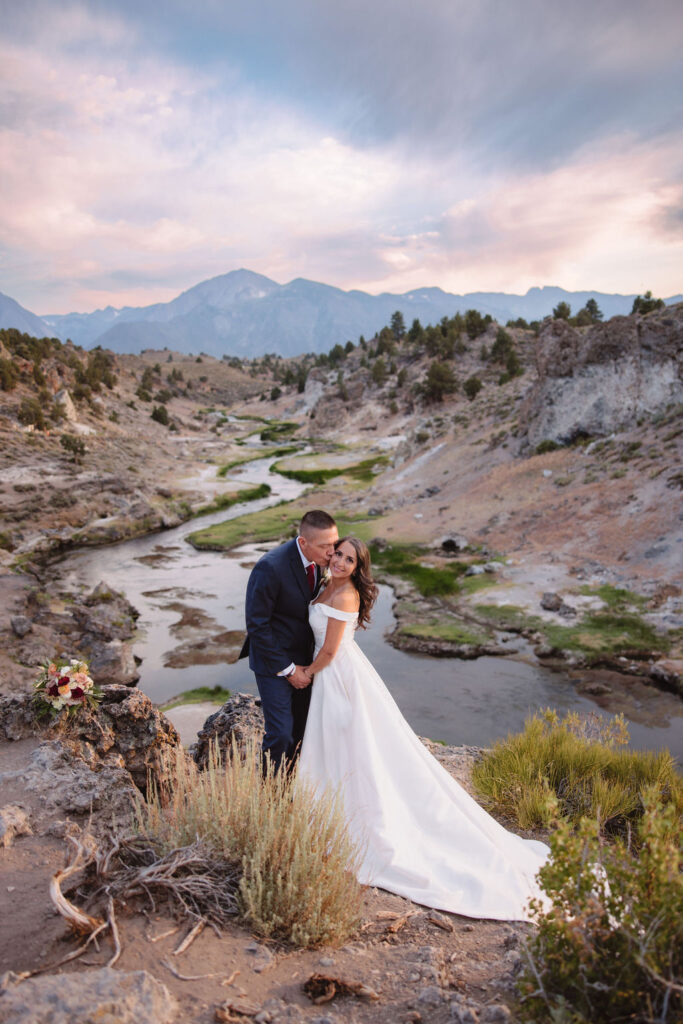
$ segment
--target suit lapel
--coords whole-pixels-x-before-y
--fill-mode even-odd
[[[292,570],[293,577],[297,582],[307,602],[311,601],[312,597],[306,572],[304,568],[296,539],[292,541],[293,547],[290,556],[290,563]]]

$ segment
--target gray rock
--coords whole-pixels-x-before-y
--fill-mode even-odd
[[[543,609],[553,612],[558,612],[563,603],[561,597],[557,593],[551,592],[547,592],[543,594],[540,604]]]
[[[33,623],[27,616],[21,615],[11,616],[10,622],[11,627],[16,636],[20,638],[24,637],[33,630]]]
[[[617,316],[604,323],[594,325],[584,333],[562,320],[547,320],[538,338],[535,355],[538,378],[527,394],[520,410],[519,429],[530,448],[546,439],[563,445],[583,436],[603,437],[630,426],[641,416],[651,416],[670,405],[683,402],[683,384],[680,373],[680,339],[683,329],[683,303],[643,316]]]
[[[216,712],[208,717],[198,735],[197,742],[190,747],[190,754],[202,769],[208,765],[212,744],[217,743],[220,754],[224,756],[229,752],[233,737],[241,750],[248,742],[260,742],[264,729],[263,716],[260,706],[257,706],[255,697],[249,694],[239,693],[232,697]]]
[[[29,979],[8,989],[0,999],[0,1024],[91,1024],[95,1021],[99,1024],[169,1024],[176,1016],[177,1002],[164,985],[145,971],[126,972],[103,968],[71,974],[48,975]]]
[[[118,638],[105,643],[95,634],[85,633],[81,638],[79,646],[89,665],[92,678],[98,686],[109,684],[132,686],[139,680],[140,674],[131,648]]]
[[[419,1003],[429,1006],[437,1006],[441,1005],[443,998],[441,991],[437,986],[433,985],[421,990],[417,997]]]
[[[64,413],[64,417],[68,423],[73,423],[77,422],[78,418],[77,412],[70,394],[67,389],[60,389],[54,396],[54,402],[62,406]]]
[[[513,1019],[510,1009],[504,1004],[491,1004],[481,1011],[479,1019],[481,1024],[506,1024]]]
[[[451,1019],[454,1024],[479,1024],[479,1017],[477,1011],[472,1007],[463,1006],[453,1003],[451,1005]]]
[[[28,768],[0,774],[0,781],[21,780],[27,790],[39,793],[45,805],[64,814],[85,814],[105,807],[114,813],[119,812],[124,813],[130,809],[134,788],[129,774],[123,768],[112,766],[95,772],[76,754],[59,740],[52,740],[41,744],[32,754]]]
[[[7,805],[0,810],[0,845],[6,848],[12,845],[13,839],[19,835],[30,835],[32,831],[27,812],[18,805]]]
[[[485,568],[481,565],[472,565],[468,567],[465,573],[465,576],[469,577],[481,575],[485,574]]]

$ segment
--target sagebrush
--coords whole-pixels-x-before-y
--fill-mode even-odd
[[[672,803],[664,805],[653,787],[643,793],[643,812],[638,828],[638,844],[618,840],[610,845],[601,842],[597,821],[585,817],[577,829],[563,821],[550,839],[551,857],[539,874],[540,882],[552,905],[548,910],[535,903],[539,913],[536,929],[525,947],[526,965],[517,985],[522,999],[522,1019],[543,1024],[614,1024],[621,1021],[633,1024],[669,1024],[683,1020],[683,885],[680,822]]]
[[[551,825],[557,813],[576,824],[583,816],[596,817],[605,833],[623,835],[643,814],[643,793],[651,788],[655,789],[663,803],[671,803],[677,815],[683,813],[683,782],[677,773],[674,759],[667,751],[647,752],[616,749],[629,738],[625,723],[621,715],[607,722],[596,715],[583,718],[572,712],[561,719],[551,710],[528,719],[522,732],[497,743],[473,768],[473,780],[479,794],[525,828]]]
[[[170,766],[169,783],[162,792],[151,788],[147,802],[138,804],[138,829],[159,841],[166,852],[200,840],[214,850],[217,857],[240,868],[238,899],[242,914],[256,932],[304,946],[343,943],[356,929],[360,920],[361,888],[356,879],[361,853],[348,830],[339,796],[330,791],[320,794],[295,776],[271,772],[261,774],[259,752],[252,743],[241,754],[234,743],[224,764],[214,748],[208,768],[202,771],[180,750]]]

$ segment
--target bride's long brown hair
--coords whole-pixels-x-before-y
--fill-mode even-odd
[[[378,595],[378,588],[372,577],[370,553],[366,544],[358,538],[352,535],[348,535],[339,539],[334,546],[336,551],[343,542],[349,543],[355,549],[357,563],[351,576],[352,581],[358,593],[360,601],[358,615],[358,627],[365,628],[370,619],[370,613]]]

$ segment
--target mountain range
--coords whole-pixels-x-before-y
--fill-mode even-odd
[[[635,296],[588,291],[570,292],[557,287],[533,287],[524,296],[497,292],[475,292],[459,295],[447,293],[437,287],[421,288],[401,294],[384,293],[376,296],[359,290],[345,291],[328,285],[299,278],[284,285],[242,268],[200,283],[168,302],[142,307],[107,308],[89,313],[37,316],[0,292],[0,327],[13,327],[36,336],[54,336],[90,348],[97,345],[121,353],[137,353],[145,349],[170,349],[190,354],[257,356],[270,352],[288,356],[329,350],[334,344],[371,336],[388,323],[394,311],[400,310],[408,327],[416,317],[425,325],[473,308],[501,322],[522,317],[529,321],[549,316],[559,301],[567,301],[575,312],[593,297],[606,317],[630,313]],[[683,301],[682,294],[665,299],[666,304]]]

